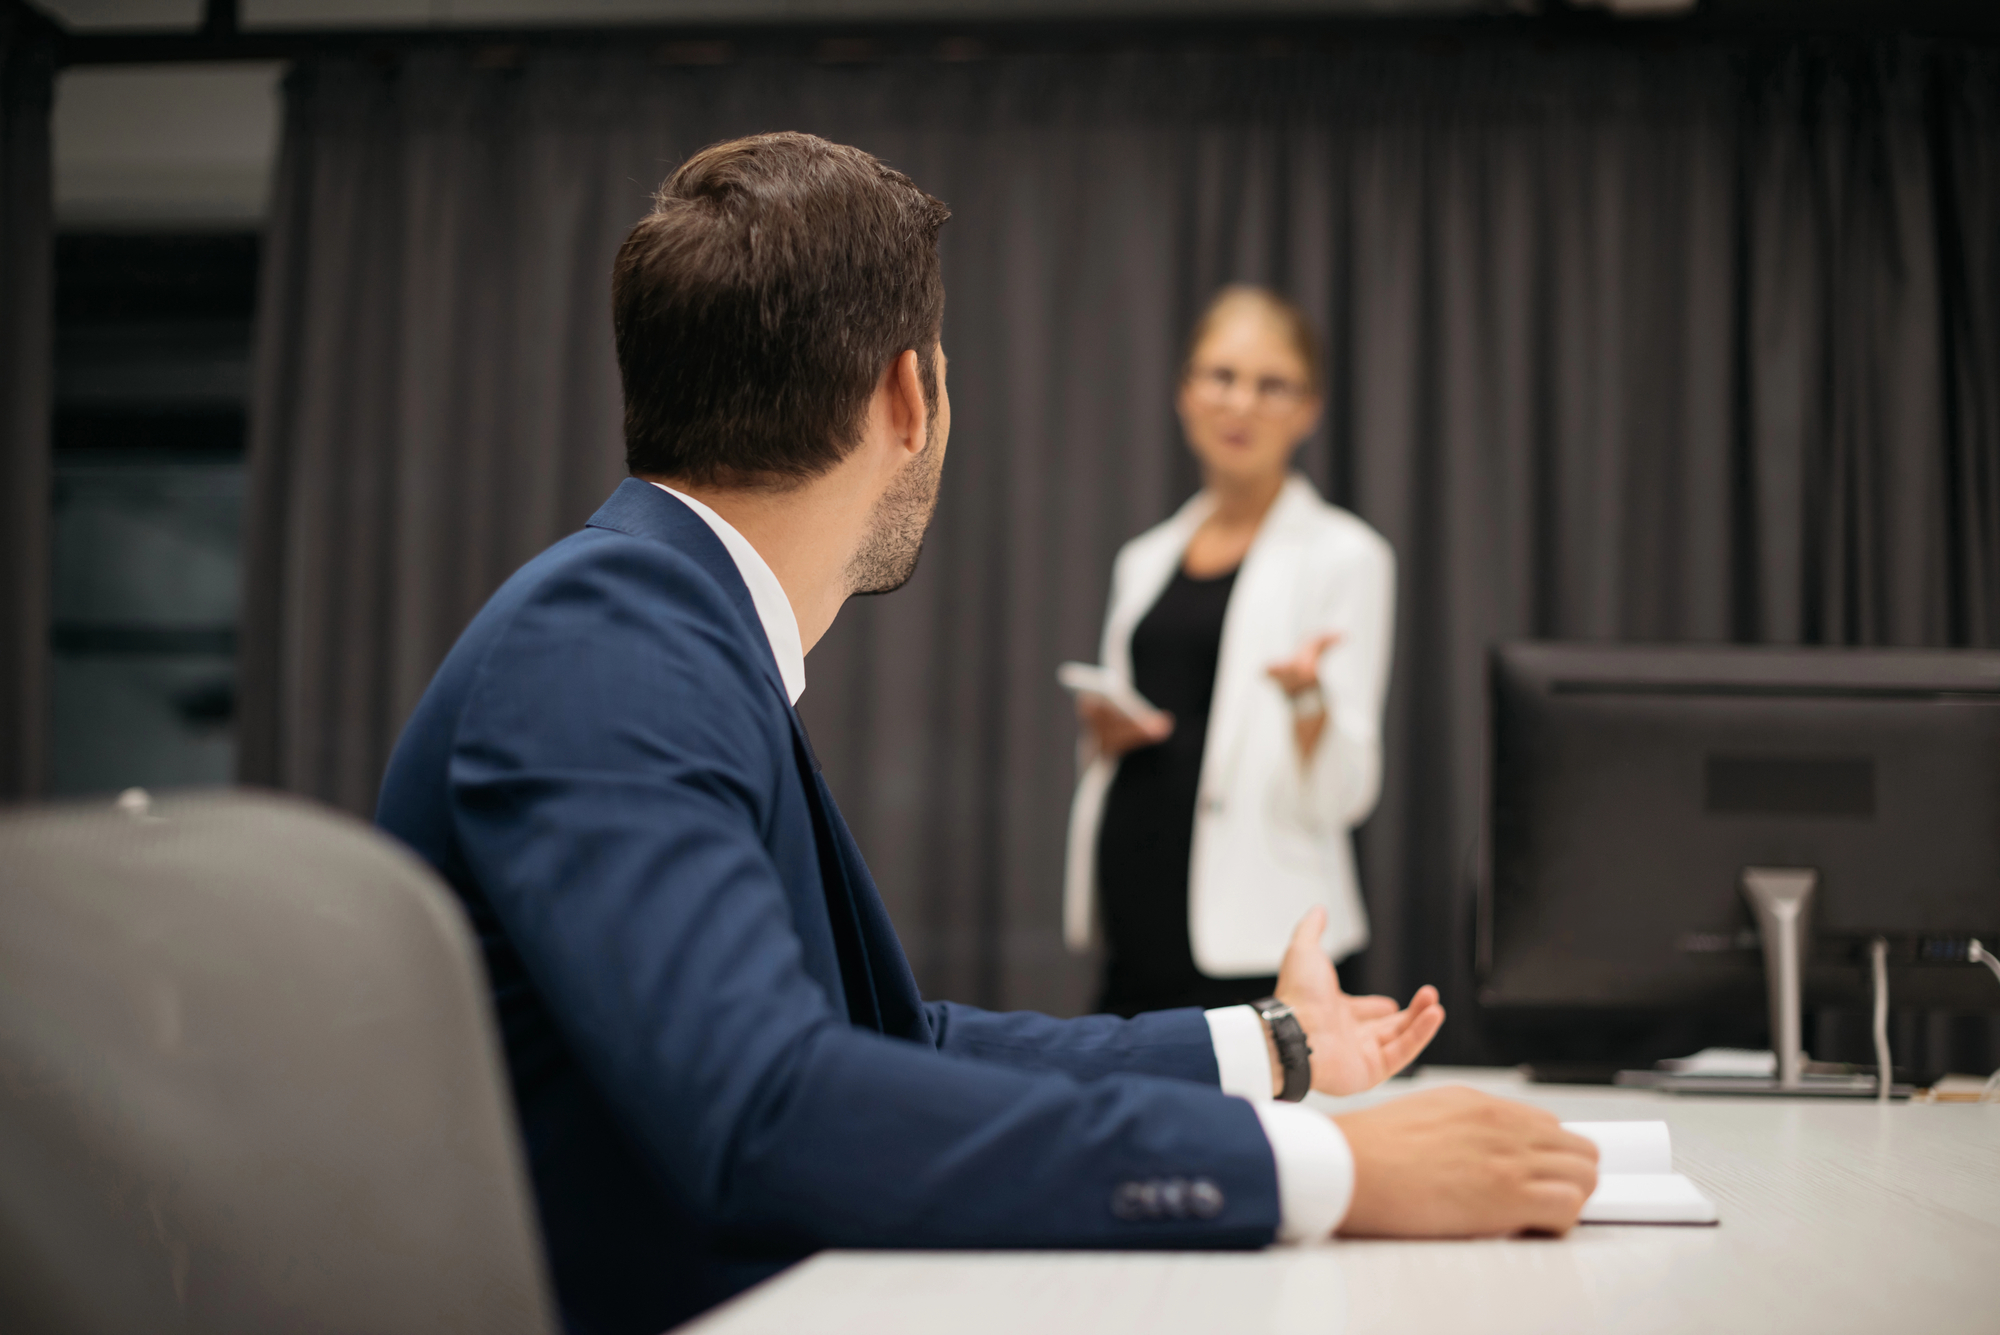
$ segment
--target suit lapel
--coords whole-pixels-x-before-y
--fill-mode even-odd
[[[1239,722],[1264,678],[1264,655],[1277,656],[1254,633],[1257,628],[1285,624],[1297,581],[1297,562],[1288,558],[1294,520],[1314,496],[1309,484],[1296,475],[1289,478],[1243,560],[1227,606],[1203,764],[1203,793],[1222,785],[1234,762],[1234,745],[1243,733]],[[1120,593],[1120,601],[1108,618],[1106,666],[1131,682],[1130,642],[1134,629],[1155,604],[1181,564],[1188,543],[1214,504],[1205,493],[1198,493],[1177,511]]]
[[[718,583],[740,615],[751,640],[762,649],[758,659],[792,730],[794,755],[810,813],[830,928],[849,1022],[884,1032],[909,1034],[924,1024],[914,982],[897,949],[869,950],[871,936],[893,943],[894,937],[853,840],[826,785],[807,730],[792,705],[749,590],[729,552],[702,517],[670,494],[640,479],[626,479],[587,525],[663,542],[693,560]],[[891,958],[900,968],[900,977],[890,970]]]
[[[1120,589],[1118,603],[1109,612],[1104,665],[1130,685],[1133,681],[1130,642],[1137,625],[1157,602],[1178,569],[1189,541],[1213,508],[1213,500],[1204,491],[1191,498],[1168,520],[1166,531],[1144,549],[1140,561],[1130,571],[1126,586]]]
[[[825,898],[850,1023],[881,1031],[885,1028],[864,933],[857,913],[856,896],[844,863],[843,850],[836,829],[839,817],[803,723],[788,707],[792,719],[795,756],[799,764],[810,811]]]
[[[626,478],[585,525],[664,542],[692,560],[714,579],[737,610],[759,651],[757,656],[766,676],[790,708],[789,697],[754,602],[732,557],[706,521],[680,501],[655,485],[636,478]]]
[[[1242,721],[1257,692],[1277,689],[1267,678],[1265,668],[1289,648],[1271,641],[1273,630],[1290,625],[1299,573],[1292,522],[1303,499],[1299,491],[1308,485],[1294,475],[1285,485],[1245,556],[1227,606],[1203,761],[1202,792],[1209,795],[1227,787],[1245,731]]]

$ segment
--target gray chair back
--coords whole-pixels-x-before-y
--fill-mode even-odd
[[[297,800],[246,792],[166,798],[143,815],[100,804],[17,809],[0,816],[0,1329],[18,1335],[305,1333],[550,1332],[555,1327],[521,1152],[474,943],[456,903],[428,867],[368,826]]]

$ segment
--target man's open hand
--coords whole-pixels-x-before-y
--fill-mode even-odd
[[[1504,1236],[1527,1231],[1560,1234],[1572,1227],[1597,1181],[1597,1148],[1590,1140],[1563,1130],[1554,1114],[1463,1088],[1431,1089],[1333,1119],[1346,1136],[1355,1164],[1355,1191],[1340,1233],[1361,1236],[1444,1237]]]
[[[1417,991],[1407,1008],[1399,1008],[1392,998],[1376,996],[1351,997],[1343,992],[1333,967],[1318,945],[1327,919],[1323,908],[1314,907],[1301,920],[1283,958],[1275,995],[1294,1010],[1311,1048],[1312,1089],[1335,1096],[1359,1093],[1374,1087],[1407,1066],[1438,1032],[1446,1016],[1434,988],[1427,985]]]

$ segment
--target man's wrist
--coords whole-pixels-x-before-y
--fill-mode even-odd
[[[1280,1074],[1279,1087],[1275,1097],[1286,1102],[1301,1101],[1311,1086],[1311,1049],[1302,1025],[1290,1006],[1274,995],[1253,1003],[1266,1027],[1276,1054]]]
[[[1285,1073],[1281,1055],[1274,1036],[1268,1023],[1259,1014],[1258,1021],[1270,1066],[1271,1082],[1271,1096],[1274,1100],[1279,1098],[1283,1092],[1285,1081]]]
[[[1217,1064],[1219,1085],[1222,1092],[1256,1102],[1274,1099],[1277,1086],[1273,1086],[1270,1042],[1266,1027],[1254,1008],[1246,1004],[1207,1010],[1205,1015]]]

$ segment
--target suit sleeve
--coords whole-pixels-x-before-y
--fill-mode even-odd
[[[715,587],[669,549],[621,543],[551,577],[496,640],[459,719],[449,773],[454,828],[468,862],[583,1067],[675,1193],[717,1228],[819,1246],[902,1247],[1258,1246],[1270,1241],[1281,1216],[1272,1151],[1251,1105],[1180,1077],[1200,1064],[1190,1052],[1165,1058],[1125,1040],[1108,1076],[1084,1057],[1105,1027],[940,1011],[947,1039],[937,1048],[850,1027],[805,969],[789,902],[762,838],[790,755],[787,728]],[[1131,1209],[1133,1184],[1176,1179],[1212,1183],[1180,1217]],[[1031,1069],[993,1057],[1046,1034],[1057,1049]],[[1155,1024],[1162,1052],[1182,1047],[1195,1026],[1170,1019]]]
[[[997,1013],[948,1002],[931,1002],[925,1006],[939,1051],[1030,1071],[1058,1071],[1084,1081],[1121,1073],[1167,1077],[1217,1087],[1219,1074],[1212,1031],[1201,1009],[1191,1008],[1154,1012],[1127,1019],[1102,1014],[1063,1020],[1032,1012]]]

